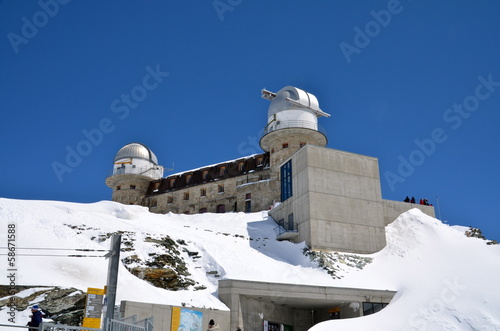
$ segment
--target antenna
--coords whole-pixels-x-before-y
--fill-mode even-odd
[[[438,219],[442,220],[441,218],[440,207],[439,200],[439,196],[436,196],[437,211],[438,213]]]

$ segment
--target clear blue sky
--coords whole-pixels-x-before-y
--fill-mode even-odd
[[[181,171],[257,153],[260,130],[266,123],[268,102],[260,97],[262,87],[275,92],[288,84],[316,94],[322,109],[333,116],[319,119],[332,148],[378,157],[384,199],[402,200],[408,195],[440,203],[439,216],[450,224],[479,226],[488,238],[500,240],[498,197],[500,182],[500,61],[500,1],[270,1],[258,0],[182,1],[24,1],[0,0],[0,45],[1,173],[0,196],[8,198],[89,202],[111,199],[111,190],[103,183],[111,171],[115,153],[128,142],[142,142],[153,150],[162,165]],[[71,156],[69,151],[79,151],[79,157]]]

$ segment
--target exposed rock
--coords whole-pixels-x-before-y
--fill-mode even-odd
[[[14,296],[24,290],[31,288],[38,288],[30,295],[22,298],[17,297],[15,301],[15,306],[16,310],[21,311],[28,309],[37,298],[44,298],[36,302],[40,307],[45,315],[44,318],[49,318],[58,323],[76,326],[81,325],[85,307],[86,293],[74,288],[47,287],[29,286],[17,286],[13,287],[7,286],[0,286],[0,297],[12,296],[11,291],[15,292]],[[0,299],[0,306],[5,306],[10,299]]]

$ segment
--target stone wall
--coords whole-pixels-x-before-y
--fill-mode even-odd
[[[188,187],[149,197],[147,203],[151,212],[160,213],[186,213],[193,214],[205,212],[214,213],[223,211],[218,206],[224,205],[224,212],[254,212],[269,209],[278,198],[276,178],[272,178],[270,169],[266,169],[261,171],[240,176],[217,180],[203,184]]]

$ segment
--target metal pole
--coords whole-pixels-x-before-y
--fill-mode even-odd
[[[442,221],[441,216],[440,209],[439,196],[436,196],[437,208],[438,215],[438,219]]]
[[[109,261],[108,268],[107,291],[106,295],[107,299],[107,306],[105,320],[106,325],[110,320],[114,318],[114,311],[116,298],[117,288],[118,270],[120,258],[121,234],[113,234],[111,238],[111,243]]]

